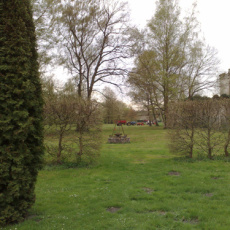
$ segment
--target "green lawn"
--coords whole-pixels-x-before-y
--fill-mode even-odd
[[[108,135],[112,133],[113,125],[104,125],[104,142],[100,158],[96,165],[86,168],[47,167],[39,173],[36,189],[36,202],[31,211],[30,215],[26,221],[17,225],[10,226],[2,229],[33,230],[37,229],[48,230],[77,230],[91,230],[112,229],[117,230],[128,229],[132,230],[159,229],[230,229],[230,193],[230,163],[222,160],[189,161],[170,154],[167,147],[166,131],[161,128],[144,126],[140,127],[125,127],[125,131],[131,139],[131,144],[106,144]]]

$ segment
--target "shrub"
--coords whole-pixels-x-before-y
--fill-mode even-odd
[[[192,101],[188,100],[190,101],[184,101],[171,104],[169,107],[168,119],[169,123],[170,144],[169,146],[171,151],[175,153],[176,152],[178,152],[188,156],[192,159],[194,148],[195,135],[196,119],[196,103]]]
[[[192,158],[194,149],[200,154],[206,154],[210,159],[213,158],[213,154],[219,154],[224,151],[225,156],[229,156],[230,130],[229,124],[230,124],[230,99],[220,99],[216,100],[216,98],[210,99],[181,101],[174,103],[169,106],[169,118],[170,124],[169,128],[170,146],[170,150],[173,152],[182,153]]]
[[[76,153],[77,163],[80,164],[83,156],[88,163],[92,163],[99,154],[99,153],[101,146],[101,140],[102,128],[101,130],[102,125],[101,112],[99,104],[95,101],[86,99],[79,98],[78,101],[77,117],[76,121],[77,131],[76,135],[77,137],[78,152]]]
[[[47,136],[53,136],[51,143],[47,141],[46,144],[46,151],[51,159],[51,162],[55,163],[62,164],[64,160],[68,161],[69,160],[73,161],[73,157],[77,164],[82,164],[82,159],[84,160],[84,164],[91,164],[99,154],[99,152],[101,145],[101,132],[102,118],[100,106],[97,102],[87,98],[79,97],[75,89],[75,85],[69,82],[61,89],[55,88],[55,83],[51,80],[46,83],[44,92],[46,92],[45,97],[45,117]]]

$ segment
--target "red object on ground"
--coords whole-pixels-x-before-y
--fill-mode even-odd
[[[144,123],[142,122],[138,122],[137,125],[144,125]]]
[[[118,122],[117,120],[117,125],[126,124],[126,120],[119,120]]]

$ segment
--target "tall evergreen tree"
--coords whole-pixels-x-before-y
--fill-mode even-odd
[[[34,190],[39,167],[41,167],[43,151],[42,108],[43,103],[41,93],[41,88],[38,71],[35,33],[30,2],[30,0],[0,0],[0,165],[0,225],[4,225],[15,222],[22,221],[27,214],[28,210],[35,201],[35,197]]]

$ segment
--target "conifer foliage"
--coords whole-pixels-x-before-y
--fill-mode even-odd
[[[22,221],[27,214],[28,210],[35,201],[34,189],[37,175],[42,163],[43,148],[42,111],[42,107],[43,103],[41,93],[41,87],[38,73],[38,69],[35,34],[30,3],[30,0],[0,0],[0,225],[2,226],[11,223]]]

